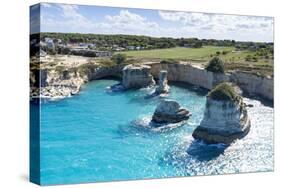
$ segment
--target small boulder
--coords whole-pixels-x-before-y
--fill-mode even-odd
[[[191,113],[186,109],[181,107],[178,102],[171,100],[163,100],[157,107],[153,115],[152,120],[154,122],[159,124],[164,123],[164,124],[169,123],[177,123],[181,121],[189,119],[189,118],[191,115]]]

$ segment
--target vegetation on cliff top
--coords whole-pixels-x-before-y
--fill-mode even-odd
[[[126,54],[128,58],[132,58],[147,61],[161,61],[162,59],[182,61],[189,61],[195,64],[205,66],[211,58],[218,57],[224,62],[224,66],[225,72],[232,71],[240,71],[247,72],[253,74],[257,74],[265,76],[273,76],[273,52],[268,49],[264,50],[268,53],[260,53],[261,50],[237,50],[233,47],[229,47],[221,46],[222,47],[214,46],[204,46],[201,48],[186,48],[180,47],[164,49],[143,50],[139,50],[119,52]]]
[[[161,60],[160,63],[163,64],[171,64],[178,63],[178,61],[173,59],[163,59],[165,60]]]
[[[224,82],[219,84],[209,92],[207,96],[211,98],[212,99],[220,101],[236,101],[239,97],[239,96],[235,90],[234,87],[229,84],[229,83]]]
[[[207,65],[205,69],[208,71],[216,73],[223,73],[225,72],[224,65],[223,61],[219,58],[217,57],[215,57],[211,59]]]
[[[124,54],[116,53],[118,54],[114,54],[111,58],[111,60],[117,64],[122,64],[126,62],[127,56],[128,55]]]

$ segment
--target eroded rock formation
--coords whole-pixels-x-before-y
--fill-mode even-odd
[[[166,70],[161,70],[159,73],[159,81],[158,85],[155,90],[155,94],[164,94],[169,92],[169,88],[168,84],[167,75],[168,74]]]
[[[227,83],[222,83],[217,86],[208,94],[206,103],[206,107],[203,119],[198,127],[194,131],[192,135],[196,139],[200,139],[208,143],[220,143],[229,144],[235,140],[244,137],[249,132],[250,128],[250,119],[249,119],[245,103],[243,102],[243,98],[237,94],[234,90],[227,90],[233,86],[227,86]]]
[[[150,68],[152,67],[145,65],[127,65],[127,66],[123,68],[123,71],[122,84],[126,89],[135,88],[140,88],[149,86],[155,84],[155,82],[152,75],[150,73]]]
[[[77,72],[70,71],[68,70],[64,70],[63,72],[59,72],[54,70],[41,70],[41,83],[40,96],[44,98],[60,98],[69,96],[77,94],[80,90],[81,86],[84,82],[84,81]]]
[[[168,123],[177,123],[181,121],[189,119],[189,118],[191,115],[191,113],[186,109],[181,107],[178,102],[171,100],[163,100],[157,107],[153,115],[152,120],[154,122],[161,126],[161,123],[165,124]]]
[[[30,71],[30,84],[31,90],[30,92],[31,100],[34,98],[51,98],[49,99],[57,98],[61,98],[73,95],[78,94],[82,85],[87,82],[97,79],[109,76],[115,76],[121,73],[124,66],[122,65],[118,65],[110,67],[106,67],[98,66],[92,63],[84,64],[74,67],[60,66],[49,68],[37,68]]]
[[[212,89],[216,85],[221,82],[232,82],[237,84],[244,92],[253,96],[257,96],[262,97],[266,99],[273,100],[274,86],[274,81],[272,77],[259,76],[254,74],[249,73],[240,71],[235,71],[231,73],[221,74],[210,72],[201,67],[184,62],[179,63],[171,63],[167,64],[163,63],[150,63],[151,69],[151,74],[156,78],[158,78],[159,72],[162,70],[168,70],[168,81],[177,81],[184,82],[199,86],[208,89]]]

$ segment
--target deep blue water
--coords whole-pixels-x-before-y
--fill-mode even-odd
[[[172,85],[170,94],[167,98],[176,99],[183,106],[189,109],[193,115],[183,126],[167,131],[154,131],[141,127],[147,125],[155,109],[161,98],[146,99],[145,96],[153,89],[144,89],[115,93],[110,92],[106,87],[118,83],[114,80],[98,80],[86,84],[79,95],[57,101],[47,101],[41,103],[41,141],[41,184],[62,184],[105,181],[141,179],[197,175],[206,175],[230,173],[264,171],[273,171],[273,108],[266,106],[255,100],[245,99],[246,102],[254,104],[254,108],[248,108],[252,121],[252,127],[250,133],[243,139],[236,142],[228,147],[221,145],[206,145],[191,138],[192,132],[202,119],[206,100],[206,91],[194,86]]]

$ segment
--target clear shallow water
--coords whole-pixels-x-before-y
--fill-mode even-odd
[[[191,136],[192,132],[202,119],[206,100],[206,91],[194,86],[171,85],[171,93],[167,98],[176,99],[183,106],[189,109],[193,115],[183,126],[169,131],[162,132],[152,131],[141,127],[147,125],[155,108],[162,98],[145,99],[146,95],[153,90],[145,89],[116,93],[111,93],[105,88],[118,82],[113,80],[98,80],[87,84],[79,95],[59,101],[43,102],[41,108],[41,184],[62,184],[88,182],[157,178],[181,176],[218,174],[244,172],[267,171],[273,170],[273,108],[265,106],[256,100],[244,99],[249,103],[254,104],[254,108],[249,108],[249,112],[252,122],[251,132],[243,139],[236,142],[227,148],[222,145],[207,145],[193,140]]]

